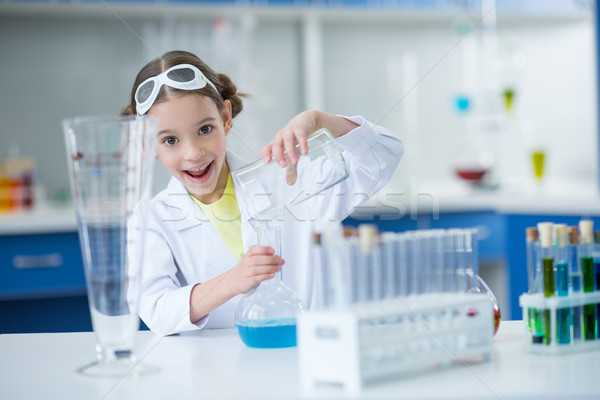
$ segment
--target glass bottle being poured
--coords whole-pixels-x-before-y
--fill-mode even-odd
[[[311,198],[347,178],[348,170],[340,149],[336,145],[330,132],[324,128],[314,132],[307,137],[308,153],[301,155],[298,144],[295,148],[299,158],[296,168],[282,168],[275,162],[266,163],[261,159],[231,173],[251,200],[248,205],[253,224],[259,235],[259,245],[272,247],[277,254],[285,258],[281,251],[281,230],[280,223],[285,208],[294,206]],[[296,345],[296,316],[304,310],[304,305],[294,291],[283,283],[280,273],[273,278],[262,282],[255,288],[249,291],[239,302],[235,314],[235,326],[242,341],[250,347],[265,348],[290,347]]]

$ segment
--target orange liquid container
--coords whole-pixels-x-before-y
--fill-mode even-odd
[[[33,207],[34,200],[33,191],[34,186],[33,173],[34,163],[32,159],[26,158],[14,158],[12,159],[0,160],[0,213],[13,212],[23,209],[29,209]]]
[[[4,175],[0,174],[0,213],[8,212],[12,211],[15,207],[14,201],[12,193],[13,192],[14,182]]]

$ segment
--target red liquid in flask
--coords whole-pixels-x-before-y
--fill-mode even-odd
[[[494,307],[494,335],[496,334],[499,328],[500,323],[501,319],[501,313],[499,307],[495,306]]]

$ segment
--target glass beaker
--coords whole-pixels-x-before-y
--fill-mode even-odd
[[[232,176],[236,177],[238,182],[249,195],[250,200],[249,204],[251,216],[258,220],[268,220],[273,218],[277,212],[288,206],[300,203],[344,180],[348,177],[348,169],[340,149],[335,143],[333,136],[327,129],[323,128],[312,133],[307,137],[308,151],[306,155],[301,155],[298,144],[295,149],[299,157],[296,172],[289,173],[290,169],[282,168],[274,161],[266,163],[261,159],[232,172]],[[294,185],[297,177],[302,180],[302,184]]]
[[[123,377],[129,374],[137,375],[155,372],[155,368],[136,361],[133,352],[136,334],[139,328],[138,308],[140,275],[144,254],[144,221],[151,190],[158,124],[158,119],[149,117],[117,116],[113,117],[91,117],[67,119],[62,122],[67,153],[72,193],[78,224],[92,325],[96,338],[97,361],[78,369],[80,373],[93,376]],[[131,217],[135,212],[137,225],[131,225]]]
[[[238,303],[235,314],[235,326],[240,337],[247,346],[259,348],[275,348],[296,346],[296,316],[305,310],[302,302],[294,292],[281,281],[281,272],[273,278],[263,281],[258,286],[247,293]],[[277,255],[281,255],[281,246],[280,227],[265,223],[258,227],[259,239],[259,245],[272,247]]]

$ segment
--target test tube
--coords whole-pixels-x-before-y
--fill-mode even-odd
[[[478,230],[473,228],[474,229],[467,229],[464,231],[465,239],[465,248],[467,265],[467,269],[469,281],[469,287],[472,292],[479,286],[478,279],[478,273],[479,269],[478,258]]]
[[[569,250],[569,265],[570,287],[570,293],[581,293],[581,265],[579,261],[578,250],[579,242],[579,238],[576,226],[572,226],[568,227],[569,243],[570,243]],[[575,306],[572,310],[572,331],[574,340],[580,340],[582,335],[582,306]]]
[[[536,227],[530,227],[526,229],[526,246],[527,264],[528,286],[528,293],[533,293],[533,285],[535,277],[537,273],[537,264],[536,260],[538,239],[538,231]]]
[[[568,235],[567,234],[567,228],[566,224],[555,224],[553,227],[554,231],[553,232],[555,252],[555,278],[556,294],[559,296],[567,296],[568,294],[569,281],[568,276],[568,258],[569,254],[567,244]]]
[[[344,229],[344,242],[348,250],[349,257],[348,259],[349,267],[351,271],[351,280],[349,289],[349,293],[352,303],[357,303],[361,301],[360,298],[361,282],[364,282],[364,275],[366,268],[360,253],[360,247],[358,237],[358,233],[356,229]]]
[[[456,264],[455,263],[456,268],[455,272],[456,280],[456,287],[458,292],[462,293],[466,293],[470,289],[469,284],[467,273],[467,263],[465,247],[465,237],[461,229],[451,229],[450,231],[454,238],[454,248]]]
[[[600,290],[600,231],[594,231],[594,276],[595,286],[596,290]],[[597,316],[600,316],[600,304],[597,304]]]
[[[328,303],[333,307],[344,307],[351,303],[351,298],[350,294],[351,284],[349,270],[349,253],[348,248],[344,242],[343,230],[340,224],[336,223],[326,225],[323,237],[323,241],[325,246],[328,262],[330,290]]]
[[[397,262],[395,266],[395,274],[396,280],[394,286],[397,294],[404,297],[408,296],[409,292],[408,290],[409,280],[409,244],[408,235],[404,234],[398,234],[396,240]]]
[[[430,243],[431,255],[432,288],[432,292],[440,294],[444,292],[444,231],[440,229],[436,229],[431,231]]]
[[[419,274],[418,273],[419,286],[422,293],[432,293],[432,251],[430,239],[431,237],[431,232],[426,230],[422,230],[417,232],[418,247],[420,264],[417,266]]]
[[[556,294],[561,297],[568,296],[569,290],[569,270],[568,266],[569,252],[567,245],[567,241],[568,237],[566,224],[556,224],[554,227],[554,236],[555,246]],[[559,308],[557,311],[557,342],[561,344],[568,344],[571,340],[570,324],[571,312],[570,308]]]
[[[455,245],[454,234],[450,231],[445,231],[443,236],[444,254],[444,292],[449,293],[456,292],[457,289],[456,284],[456,262]]]
[[[579,223],[580,237],[580,244],[578,250],[581,262],[583,288],[583,292],[593,292],[595,288],[593,250],[593,221],[589,220],[581,220]],[[586,340],[595,340],[597,336],[597,313],[596,306],[592,304],[583,305],[583,338]]]
[[[316,280],[315,287],[317,294],[317,298],[319,301],[315,304],[315,308],[327,308],[329,305],[329,276],[327,260],[325,258],[325,253],[322,246],[322,237],[321,233],[313,233],[313,240],[311,249],[312,263],[312,267],[319,279]]]
[[[421,293],[419,282],[419,272],[420,258],[418,238],[417,234],[415,232],[407,233],[407,273],[408,277],[407,282],[408,285],[407,290],[407,295],[417,295]]]
[[[553,223],[549,222],[538,223],[538,229],[540,237],[541,249],[541,254],[543,270],[544,297],[550,297],[554,296],[555,292],[554,265],[554,260],[552,248],[552,241]],[[544,311],[544,343],[549,345],[551,339],[550,310],[546,309]]]
[[[368,224],[361,224],[358,229],[358,237],[360,245],[360,248],[358,264],[359,269],[362,273],[359,277],[358,287],[359,291],[359,301],[364,302],[370,301],[374,298],[373,294],[375,285],[374,281],[377,280],[375,268],[377,267],[374,256],[374,248],[377,244],[377,230],[376,226]]]
[[[398,243],[396,234],[391,232],[386,232],[381,235],[382,246],[383,274],[384,285],[383,283],[383,297],[388,299],[396,297],[398,295],[398,291],[396,287],[397,278],[396,277],[396,267],[398,263],[397,243]]]
[[[530,294],[543,293],[543,276],[541,268],[541,262],[539,238],[539,232],[537,227],[531,227],[526,229],[526,234],[528,273],[528,291]],[[532,343],[539,344],[543,343],[544,338],[543,319],[543,310],[530,308],[528,311],[528,327],[532,333]]]
[[[373,245],[370,255],[371,265],[372,266],[371,273],[372,278],[371,281],[371,290],[372,296],[371,300],[379,300],[383,299],[384,287],[385,281],[384,274],[382,241],[380,233],[376,233],[374,238]]]

